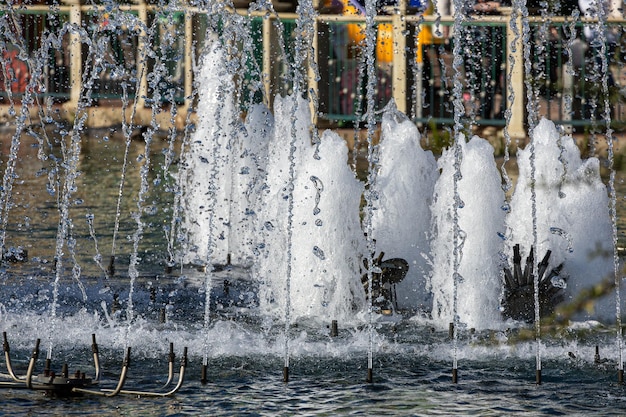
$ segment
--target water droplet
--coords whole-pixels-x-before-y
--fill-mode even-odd
[[[319,259],[323,260],[327,259],[325,257],[324,251],[320,248],[318,246],[314,246],[313,249],[313,254],[319,258]]]
[[[560,236],[564,239],[566,240],[568,247],[567,245],[567,250],[570,254],[574,251],[573,249],[571,236],[564,230],[558,227],[550,227],[550,233]]]
[[[559,276],[554,276],[556,277],[551,278],[551,283],[555,288],[559,288],[566,289],[567,287],[567,285],[566,280]]]

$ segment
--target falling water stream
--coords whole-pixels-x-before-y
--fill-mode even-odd
[[[375,168],[377,155],[374,145],[374,135],[376,127],[375,101],[376,93],[376,65],[374,60],[377,35],[376,27],[374,21],[377,13],[376,9],[377,5],[375,0],[365,0],[366,17],[365,22],[365,46],[364,50],[365,60],[365,70],[360,72],[366,75],[366,112],[365,116],[367,133],[367,151],[368,171],[365,195],[366,209],[364,223],[364,228],[367,240],[367,251],[366,255],[367,265],[367,285],[369,292],[368,333],[368,382],[372,381],[373,363],[373,331],[373,292],[374,254],[376,250],[376,244],[372,237],[372,227],[373,205],[377,197],[374,190],[376,179],[376,172]]]
[[[81,133],[84,128],[88,115],[86,109],[91,104],[92,96],[92,85],[97,76],[101,63],[99,59],[102,55],[102,44],[98,42],[90,45],[86,61],[95,63],[91,68],[87,67],[82,76],[81,92],[74,122],[70,132],[61,135],[61,151],[62,159],[55,169],[58,180],[55,192],[57,197],[56,201],[59,212],[59,218],[54,259],[55,263],[55,276],[52,287],[52,297],[50,311],[51,315],[48,342],[47,359],[52,360],[53,345],[52,336],[56,332],[57,316],[57,310],[59,302],[59,288],[64,270],[64,246],[72,253],[74,277],[83,293],[83,300],[87,299],[80,280],[80,269],[72,249],[76,245],[72,236],[73,222],[69,212],[70,207],[76,203],[71,199],[77,190],[76,180],[79,175],[78,166],[81,150]]]
[[[222,157],[223,159],[222,151],[226,146],[225,141],[227,140],[224,123],[229,114],[223,115],[221,106],[217,106],[214,111],[213,118],[214,116],[215,126],[212,132],[211,148],[209,154],[209,181],[206,189],[208,205],[207,209],[208,221],[208,239],[206,245],[206,258],[202,259],[205,274],[203,282],[204,300],[204,306],[203,329],[205,336],[203,346],[203,366],[207,366],[210,349],[210,340],[209,331],[211,324],[211,297],[215,242],[213,240],[215,233],[217,220],[215,212],[218,201],[218,177],[220,168],[223,164]],[[229,100],[227,88],[220,85],[215,93],[217,103]],[[220,57],[222,54],[216,54],[215,57]]]
[[[538,248],[537,221],[536,190],[536,176],[537,178],[535,163],[536,157],[535,153],[534,132],[538,117],[536,103],[534,99],[534,88],[532,84],[532,69],[531,50],[527,46],[523,51],[524,61],[524,77],[526,88],[527,101],[526,106],[528,131],[528,135],[531,139],[529,146],[530,148],[530,188],[532,231],[532,248]],[[532,269],[534,300],[534,320],[536,349],[535,353],[536,357],[536,363],[537,383],[541,383],[541,330],[539,293],[538,260],[539,256],[534,256],[533,261]],[[529,15],[527,5],[525,0],[514,0],[513,6],[520,11],[522,24],[522,32],[521,36],[523,45],[530,45],[530,27],[528,19]]]
[[[121,206],[124,193],[124,187],[126,176],[126,172],[128,168],[128,155],[130,148],[131,142],[132,126],[128,125],[126,120],[127,98],[127,86],[124,82],[123,88],[122,113],[123,111],[122,131],[124,132],[125,140],[125,147],[124,158],[122,166],[122,171],[120,177],[120,181],[117,199],[115,222],[113,230],[109,271],[114,274],[114,265],[116,253],[116,243],[119,231],[120,218],[121,214]],[[132,113],[134,115],[136,107],[137,100],[135,100]]]
[[[609,99],[609,65],[607,57],[607,13],[605,4],[595,1],[595,7],[598,21],[596,25],[598,53],[600,57],[601,93],[603,98],[602,119],[606,127],[605,136],[608,149],[609,181],[608,185],[610,201],[609,199],[609,206],[612,228],[614,279],[615,287],[616,323],[617,366],[620,382],[623,382],[624,361],[623,354],[623,334],[621,312],[621,280],[619,268],[617,221],[616,207],[617,203],[616,184],[615,155],[613,129],[611,123],[611,105]]]
[[[462,231],[459,224],[459,211],[463,203],[458,191],[458,184],[462,177],[461,171],[462,155],[460,142],[465,141],[464,128],[461,120],[465,112],[463,101],[462,69],[464,63],[461,51],[463,47],[462,42],[455,42],[453,52],[453,66],[454,76],[453,80],[454,114],[454,125],[453,129],[454,137],[453,147],[454,151],[453,196],[453,245],[452,276],[453,294],[452,299],[453,353],[452,362],[453,382],[457,383],[459,332],[458,295],[458,286],[461,279],[459,269],[462,256]],[[455,0],[454,4],[456,11],[453,29],[460,39],[464,38],[466,15],[467,11],[465,3],[460,0]]]

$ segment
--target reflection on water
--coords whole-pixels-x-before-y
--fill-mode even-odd
[[[72,223],[71,234],[76,241],[76,257],[86,275],[97,275],[99,270],[93,258],[96,253],[96,244],[107,266],[111,248],[126,142],[119,131],[99,130],[86,133],[82,138],[80,160],[78,164],[79,175],[76,181],[76,190],[72,195],[69,215]],[[54,171],[56,162],[52,154],[58,159],[61,155],[60,145],[45,151],[48,160],[39,159],[37,141],[24,135],[16,168],[16,177],[5,245],[9,247],[22,247],[28,250],[29,258],[44,269],[53,266],[59,215],[57,200],[58,194]],[[167,189],[169,177],[163,182],[163,150],[169,146],[165,138],[155,137],[152,150],[149,178],[150,188],[142,216],[146,226],[140,248],[143,258],[142,265],[162,265],[166,244],[164,229],[169,220],[171,193]],[[131,237],[137,226],[132,214],[137,212],[137,200],[140,184],[140,171],[145,145],[142,140],[133,140],[129,148],[127,173],[121,202],[119,238],[116,242],[116,252],[122,259],[116,263],[123,269],[132,250]],[[5,133],[2,138],[4,159],[6,159],[11,134]],[[93,216],[93,226],[97,242],[90,236],[88,216]]]
[[[72,223],[71,236],[77,240],[76,257],[85,275],[98,276],[101,272],[94,260],[96,246],[102,257],[102,263],[107,266],[111,249],[119,189],[126,146],[125,140],[119,129],[91,130],[83,135],[76,190],[72,195],[70,217]],[[31,266],[44,269],[52,269],[59,219],[57,193],[49,183],[54,180],[53,171],[55,162],[53,158],[39,160],[37,141],[28,135],[24,135],[19,152],[5,243],[6,247],[22,247],[28,250]],[[174,197],[171,186],[177,167],[177,161],[169,168],[170,172],[163,172],[164,154],[170,145],[167,137],[156,135],[152,146],[151,164],[148,181],[149,189],[141,216],[146,226],[140,243],[141,269],[151,271],[162,270],[167,258],[167,242],[166,229],[170,226],[172,211],[171,207]],[[140,173],[145,145],[140,137],[132,141],[129,148],[127,173],[121,203],[119,237],[116,242],[116,253],[120,259],[116,263],[116,269],[125,270],[132,247],[132,235],[138,226],[132,215],[137,212],[137,201],[140,184]],[[619,170],[616,178],[619,246],[626,247],[626,205],[622,203],[626,194],[625,173]],[[0,161],[6,162],[12,132],[5,130],[0,136],[2,150]],[[509,174],[515,179],[515,161],[511,160],[507,165]],[[92,216],[96,242],[90,235],[88,216]],[[59,157],[62,151],[57,143],[57,148],[47,151]]]

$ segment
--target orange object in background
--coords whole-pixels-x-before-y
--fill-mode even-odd
[[[393,59],[393,27],[391,23],[384,23],[378,25],[377,43],[376,50],[376,57],[378,63],[391,63]]]
[[[393,59],[393,27],[391,23],[380,23],[378,26],[376,52],[376,58],[378,63],[391,63]],[[421,25],[417,38],[417,42],[416,59],[418,63],[422,63],[424,59],[424,46],[442,43],[444,39],[434,36],[431,24]],[[365,30],[363,24],[351,23],[346,25],[348,36],[352,45],[358,45],[365,41]],[[363,16],[363,11],[355,6],[350,0],[340,0],[343,5],[342,14],[348,16]],[[425,15],[432,15],[434,9],[432,2],[428,2],[428,7],[424,12]]]
[[[443,38],[439,36],[435,36],[433,33],[433,25],[429,24],[422,24],[419,29],[416,53],[416,59],[419,64],[423,63],[424,59],[424,47],[428,45],[436,44],[440,44],[444,42]],[[424,11],[424,15],[433,15],[434,9],[432,2],[429,2],[428,8]]]
[[[365,32],[364,25],[354,23],[350,23],[345,26],[350,40],[353,45],[357,45],[362,43],[365,39]],[[361,11],[356,7],[348,0],[341,0],[343,7],[341,14],[347,16],[362,16]]]
[[[376,52],[377,63],[390,63],[393,58],[393,38],[392,23],[382,23],[378,25]],[[351,44],[358,45],[365,41],[365,29],[363,24],[349,23],[346,28]],[[348,16],[362,16],[364,13],[348,0],[341,0],[343,7],[342,14]]]
[[[23,61],[18,58],[18,51],[14,49],[11,50],[7,50],[2,53],[2,58],[5,63],[7,74],[9,77],[8,81],[4,79],[4,74],[0,73],[0,91],[6,91],[7,84],[11,93],[25,93],[27,88],[30,77],[28,66]]]

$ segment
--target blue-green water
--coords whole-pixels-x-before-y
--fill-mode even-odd
[[[50,346],[55,370],[65,363],[92,376],[91,334],[97,334],[104,373],[100,388],[114,387],[127,344],[133,349],[126,390],[158,390],[167,377],[167,356],[170,342],[174,342],[178,363],[183,346],[189,348],[189,367],[183,387],[174,397],[156,398],[83,396],[69,399],[50,398],[37,391],[0,389],[0,415],[272,415],[397,415],[624,415],[626,411],[626,387],[617,384],[616,330],[587,323],[576,328],[546,329],[541,345],[543,384],[535,385],[536,343],[520,329],[499,329],[478,334],[461,328],[457,351],[459,382],[452,384],[453,344],[445,329],[433,330],[427,321],[406,318],[378,323],[373,328],[373,383],[365,383],[370,334],[365,320],[339,324],[339,337],[329,337],[329,320],[294,323],[290,330],[290,382],[283,382],[284,327],[279,320],[259,316],[255,296],[246,290],[247,273],[238,269],[215,275],[209,328],[203,328],[204,295],[200,289],[204,274],[190,268],[164,273],[168,247],[164,232],[170,218],[173,193],[169,190],[161,168],[167,137],[157,138],[152,148],[153,165],[149,172],[150,187],[142,215],[145,226],[139,249],[139,274],[133,288],[134,322],[127,323],[126,311],[129,288],[128,265],[136,223],[131,214],[135,210],[139,183],[139,167],[144,146],[140,141],[131,143],[128,174],[121,213],[115,276],[107,279],[93,260],[97,247],[88,229],[87,215],[93,215],[97,244],[106,267],[109,254],[125,143],[116,132],[96,131],[84,136],[77,185],[70,211],[77,263],[81,266],[80,279],[88,300],[84,301],[68,260],[59,287],[57,317],[50,318],[51,281],[54,277],[54,248],[59,216],[55,195],[45,192],[51,162],[38,159],[34,142],[25,136],[19,155],[5,245],[28,249],[29,262],[4,265],[0,279],[0,327],[7,332],[16,371],[23,375],[36,338],[41,338],[41,352],[36,372],[43,370],[43,361]],[[208,384],[200,384],[200,368],[205,355],[208,359]],[[594,362],[595,346],[599,346],[602,362]],[[122,309],[112,312],[116,294]]]
[[[373,383],[365,383],[366,365],[366,352],[356,352],[340,357],[322,351],[294,356],[291,362],[289,383],[282,381],[282,359],[274,355],[228,355],[210,358],[207,385],[200,384],[200,359],[193,354],[185,385],[175,396],[166,398],[141,398],[134,396],[103,398],[92,396],[64,399],[44,397],[40,392],[1,390],[2,415],[234,415],[307,415],[330,416],[341,415],[396,416],[419,415],[586,415],[608,416],[623,415],[626,404],[626,387],[617,384],[614,365],[596,365],[587,359],[570,359],[566,353],[545,361],[542,385],[535,385],[534,359],[485,354],[485,358],[460,361],[458,384],[451,384],[450,361],[432,358],[422,350],[417,342],[394,347],[393,352],[376,351]],[[126,387],[130,389],[155,389],[166,377],[165,357],[142,359],[140,354],[132,363]],[[113,359],[114,354],[105,350],[103,365],[107,370],[102,387],[114,387],[120,363]],[[78,348],[72,354],[75,366],[89,356],[88,348]],[[464,346],[463,351],[471,351],[472,347]]]

